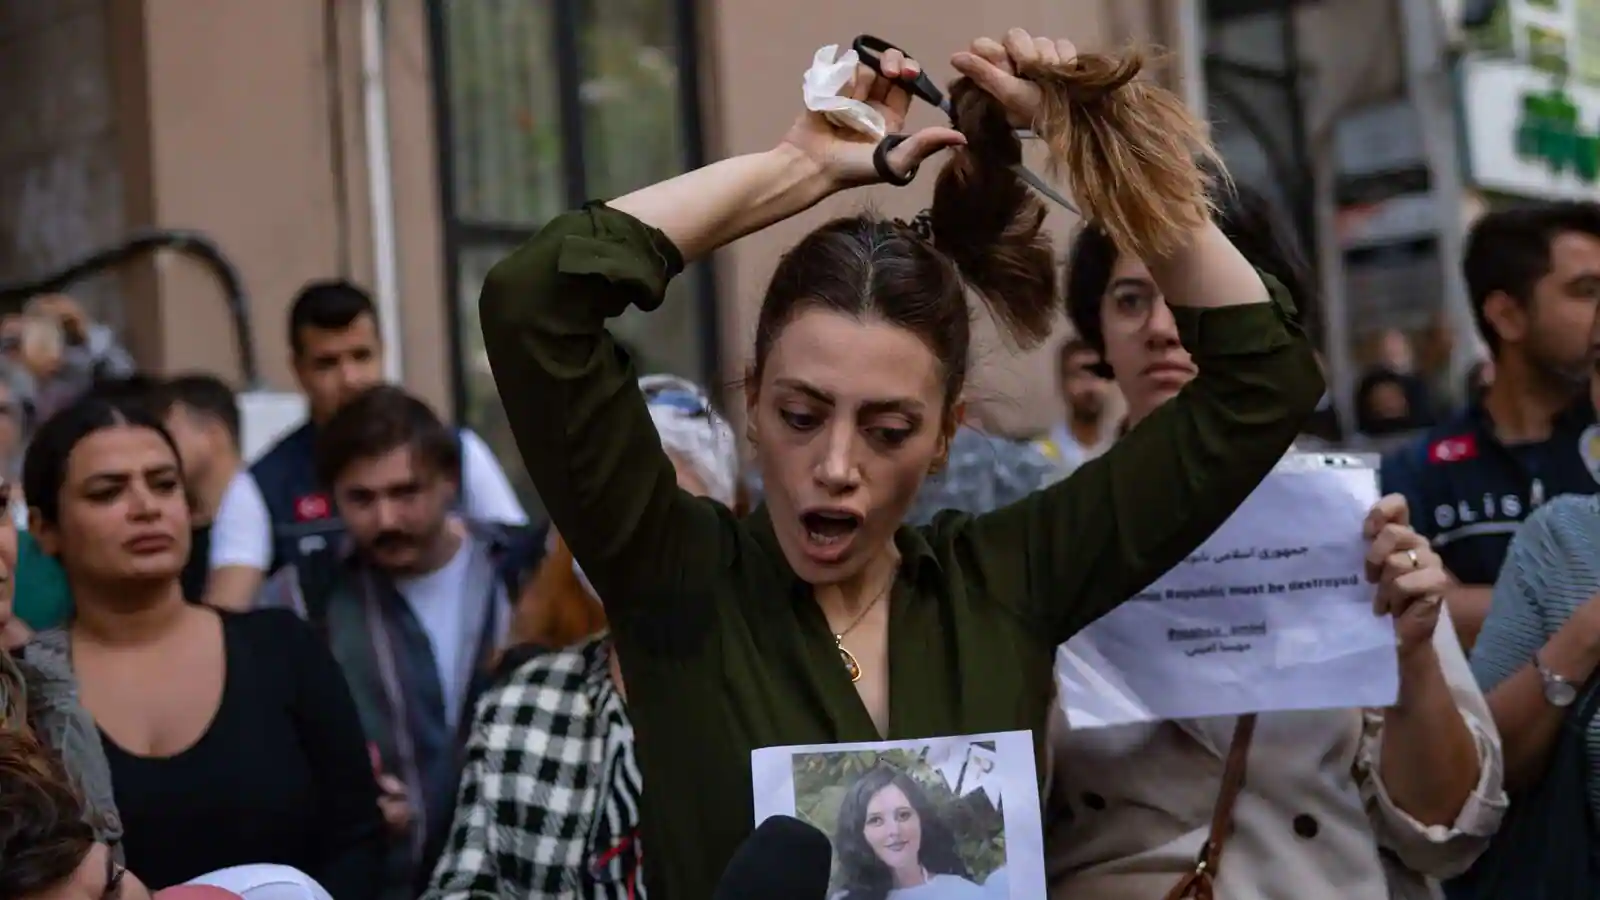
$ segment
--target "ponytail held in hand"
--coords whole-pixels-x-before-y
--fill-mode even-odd
[[[1137,78],[1145,63],[1144,54],[1132,49],[1123,55],[1085,54],[1057,67],[1024,68],[1025,75],[1042,87],[1042,102],[1036,130],[1051,148],[1052,172],[1068,174],[1074,196],[1087,219],[1101,228],[1123,249],[1145,260],[1164,258],[1185,245],[1191,234],[1211,220],[1209,166],[1221,174],[1225,171],[1200,122],[1171,90]]]
[[[949,90],[955,127],[968,137],[966,146],[954,148],[936,181],[928,219],[934,248],[953,262],[964,281],[980,295],[1006,333],[1021,347],[1035,346],[1049,335],[1056,317],[1057,298],[1053,243],[1044,226],[1047,211],[1041,199],[1009,168],[1022,160],[1021,144],[1006,120],[1006,111],[993,97],[967,79],[958,79]]]
[[[1209,171],[1225,173],[1202,123],[1167,89],[1138,77],[1146,66],[1147,55],[1133,48],[1120,54],[1078,54],[1070,42],[1034,38],[1014,28],[1002,43],[986,38],[976,41],[969,52],[956,54],[953,64],[1005,108],[1011,125],[1032,128],[1051,148],[1051,173],[1063,177],[1085,218],[1112,238],[1119,248],[1147,260],[1162,258],[1187,244],[1193,232],[1211,220]]]

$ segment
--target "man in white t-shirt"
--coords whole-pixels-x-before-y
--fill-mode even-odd
[[[293,609],[315,626],[344,670],[371,747],[392,840],[385,897],[416,897],[414,881],[430,874],[433,848],[441,846],[450,823],[460,774],[458,738],[508,634],[511,607],[544,542],[522,529],[484,523],[458,513],[462,442],[420,400],[393,386],[377,386],[350,401],[325,423],[316,447],[315,468],[345,526],[342,534],[321,549],[301,554],[271,577],[261,591],[260,606]]]
[[[309,405],[309,421],[277,442],[250,469],[251,478],[235,485],[224,499],[213,524],[209,601],[226,608],[248,609],[264,576],[301,555],[327,546],[343,529],[325,488],[316,477],[313,461],[318,427],[350,399],[383,382],[383,349],[375,306],[365,291],[344,281],[315,282],[304,288],[291,306],[288,327],[293,370]],[[499,463],[479,436],[463,428],[459,433],[461,469],[459,499],[463,512],[471,518],[514,525],[526,524],[526,515]]]
[[[182,573],[184,596],[192,602],[201,602],[210,584],[209,573],[215,563],[214,522],[226,499],[244,488],[253,490],[253,483],[244,466],[240,451],[240,413],[235,392],[217,377],[208,374],[196,373],[177,376],[150,386],[155,408],[177,445],[191,502],[193,535],[190,559]]]

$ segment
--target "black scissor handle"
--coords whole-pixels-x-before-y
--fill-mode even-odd
[[[882,56],[890,50],[899,50],[904,56],[910,57],[903,49],[881,38],[870,35],[860,35],[854,40],[852,47],[857,54],[861,63],[879,75],[883,75],[881,64]],[[914,79],[896,79],[912,94],[949,114],[948,103],[943,93],[924,71],[919,71]]]
[[[919,165],[915,164],[903,175],[896,173],[888,161],[888,154],[911,136],[906,134],[889,134],[876,145],[873,156],[873,164],[876,172],[882,181],[891,186],[902,187],[911,184],[917,174]]]

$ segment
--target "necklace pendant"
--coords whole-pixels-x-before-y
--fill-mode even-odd
[[[842,646],[842,634],[835,635],[836,644],[841,660],[852,683],[858,682],[863,674],[857,658],[846,648]]]

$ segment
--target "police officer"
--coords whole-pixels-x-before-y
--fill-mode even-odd
[[[1478,327],[1493,359],[1496,375],[1492,385],[1460,413],[1384,459],[1384,492],[1402,492],[1409,501],[1415,529],[1432,540],[1458,584],[1446,597],[1463,645],[1470,648],[1488,611],[1492,587],[1514,532],[1531,509],[1562,493],[1596,493],[1594,412],[1583,395],[1591,363],[1591,336],[1600,288],[1600,204],[1562,202],[1487,213],[1473,227],[1467,241],[1463,270]]]
[[[251,477],[224,498],[213,525],[213,568],[207,590],[207,602],[233,609],[249,608],[265,574],[302,555],[323,549],[343,529],[329,498],[316,476],[313,456],[317,427],[349,400],[383,381],[383,348],[375,306],[366,291],[346,281],[322,281],[306,285],[290,307],[288,329],[293,371],[309,405],[309,421],[281,439],[250,467]],[[526,515],[500,465],[482,439],[470,431],[461,430],[461,500],[463,513],[478,520],[515,525],[526,524]]]

